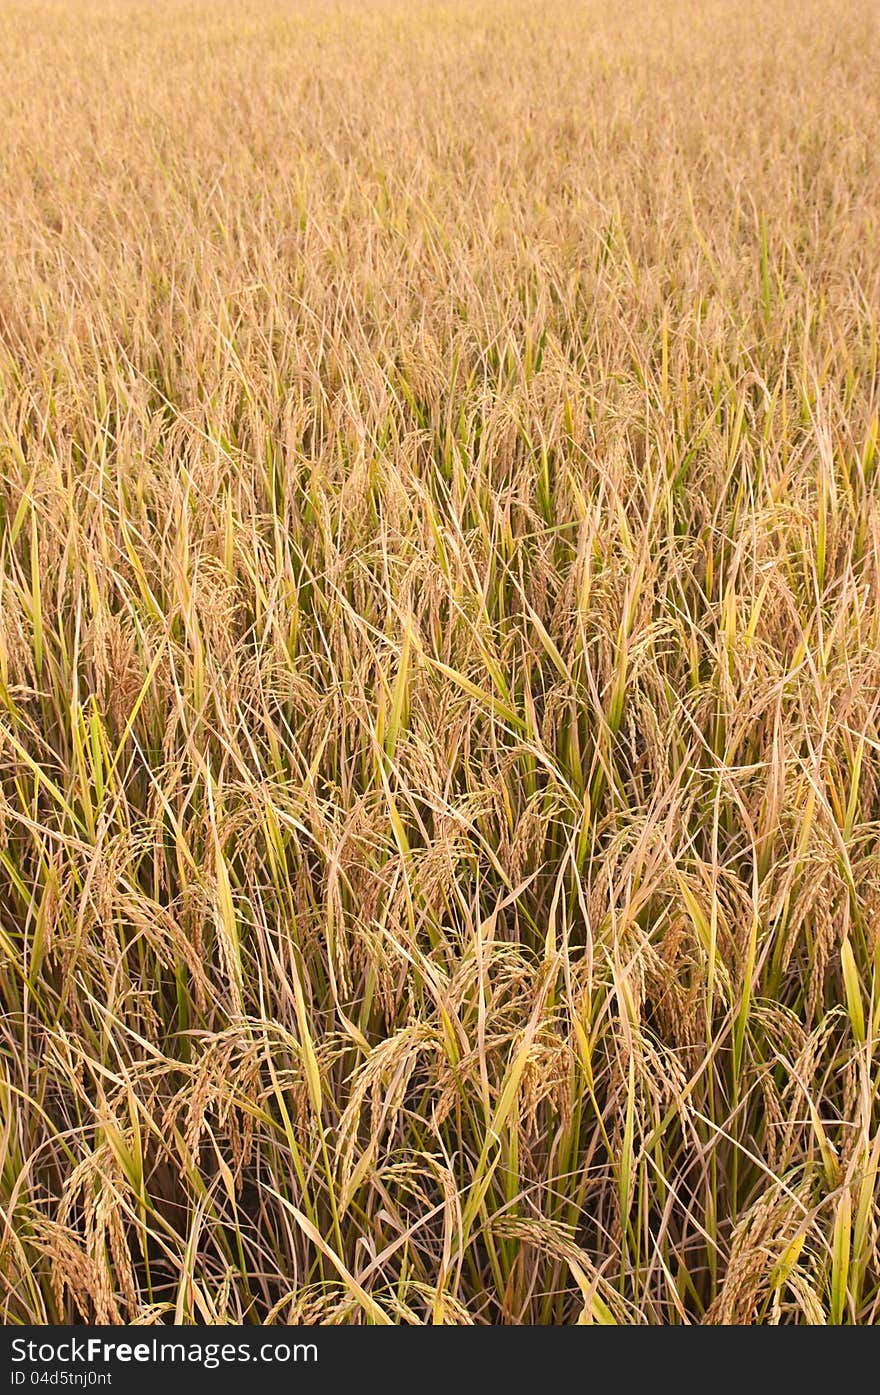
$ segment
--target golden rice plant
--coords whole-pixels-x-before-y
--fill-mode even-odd
[[[539,1324],[872,1323],[878,1310],[880,941],[880,172],[877,8],[867,0],[633,0],[415,0],[154,0],[1,0],[0,62],[0,1314],[5,1322]]]

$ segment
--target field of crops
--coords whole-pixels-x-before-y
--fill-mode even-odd
[[[6,1322],[540,1324],[873,1323],[880,1303],[880,474],[880,12],[871,0],[449,0],[154,0],[0,0],[0,1318]]]

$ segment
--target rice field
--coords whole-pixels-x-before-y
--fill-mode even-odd
[[[6,1324],[873,1324],[880,1301],[878,1166],[880,1162],[880,153],[879,10],[872,0],[632,0],[289,0],[0,0],[0,1317]]]

